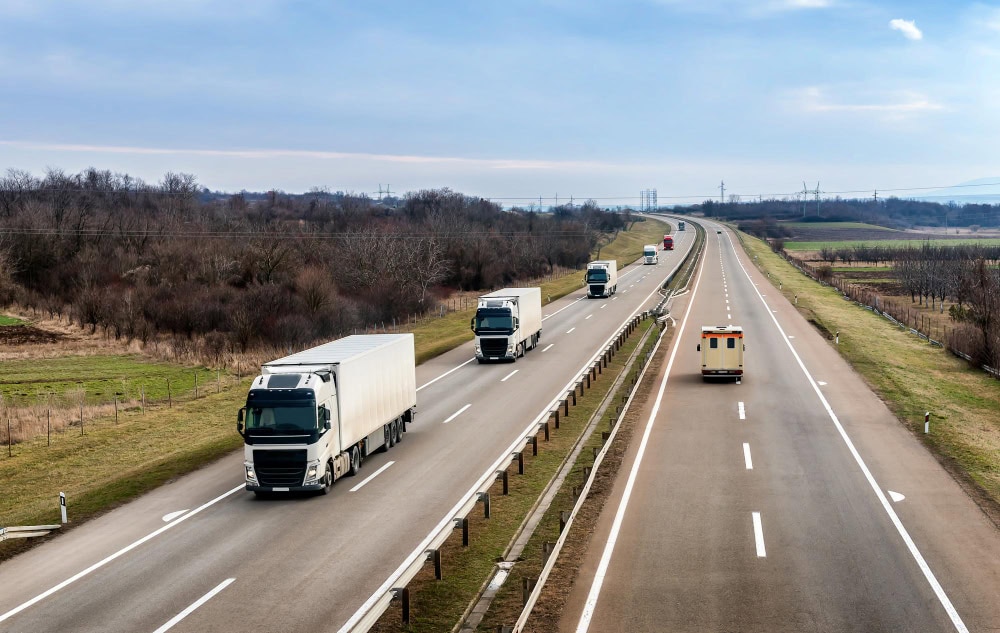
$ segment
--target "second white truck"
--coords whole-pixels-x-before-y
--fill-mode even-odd
[[[616,260],[601,260],[588,263],[585,279],[588,291],[588,297],[609,297],[615,293],[617,289],[617,271]]]
[[[514,361],[528,350],[537,346],[541,334],[542,326],[541,291],[537,286],[532,288],[506,288],[479,297],[476,314],[472,319],[470,325],[475,335],[475,355],[479,363],[491,361]]]
[[[297,491],[318,491],[326,494],[335,480],[345,475],[357,474],[365,457],[378,450],[387,450],[402,439],[406,424],[413,422],[416,403],[414,339],[412,334],[379,334],[350,336],[264,364],[260,375],[253,381],[244,408],[239,410],[237,428],[245,442],[244,460],[246,489],[258,494]]]
[[[652,244],[650,245],[645,245],[643,251],[644,265],[652,264],[653,265],[658,264],[658,252],[657,245]]]

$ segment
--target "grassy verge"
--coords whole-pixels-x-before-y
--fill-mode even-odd
[[[570,407],[570,416],[561,416],[560,429],[551,428],[548,443],[539,435],[538,455],[532,457],[530,447],[524,458],[524,475],[518,475],[516,461],[508,468],[509,495],[503,497],[500,482],[490,489],[491,519],[484,519],[480,507],[469,515],[470,546],[462,547],[460,530],[441,548],[443,577],[441,581],[434,580],[433,565],[427,565],[409,585],[411,598],[411,622],[409,628],[402,625],[398,608],[390,608],[373,631],[441,632],[451,630],[490,575],[497,561],[502,559],[523,520],[576,442],[645,331],[654,325],[651,319],[640,325],[591,388],[578,398],[578,406]],[[592,453],[587,449],[584,454],[592,460]],[[579,480],[579,474],[574,471],[573,481]],[[567,509],[572,506],[559,505],[559,509]]]
[[[426,319],[408,330],[414,333],[416,358],[418,364],[452,349],[474,338],[468,325],[475,312],[475,308],[448,313],[443,317]],[[644,244],[661,242],[663,235],[669,227],[663,222],[648,219],[644,222],[636,222],[630,231],[619,232],[614,241],[600,250],[600,259],[617,259],[619,268],[640,258]],[[543,304],[559,299],[583,286],[583,271],[572,271],[540,283]]]
[[[878,246],[907,247],[918,247],[929,241],[936,245],[955,246],[969,244],[993,245],[1000,244],[1000,239],[994,238],[983,238],[979,239],[971,238],[951,239],[944,238],[940,239],[922,240],[918,239],[908,240],[858,240],[836,241],[817,241],[813,242],[803,241],[789,241],[784,244],[785,249],[791,251],[818,251],[824,248],[849,248],[855,246]]]
[[[5,315],[0,315],[0,327],[4,326],[21,325],[27,324],[26,322],[20,319],[13,317]]]
[[[50,446],[44,435],[34,440],[15,445],[9,458],[5,446],[0,460],[0,479],[3,483],[3,493],[0,497],[0,526],[59,523],[58,492],[63,491],[67,496],[71,524],[77,524],[201,466],[238,447],[243,442],[235,431],[235,411],[243,404],[250,381],[243,381],[223,391],[172,407],[123,412],[116,426],[111,418],[88,422],[82,435],[79,429],[53,434]],[[25,547],[24,542],[10,541],[0,544],[0,560]]]
[[[789,300],[798,295],[798,310],[825,333],[840,331],[839,351],[866,380],[905,426],[911,429],[962,481],[973,484],[969,491],[986,499],[994,509],[1000,501],[1000,403],[1000,382],[939,348],[933,347],[875,315],[844,299],[835,289],[815,283],[772,252],[767,245],[755,238],[743,234],[743,243],[770,274],[772,282]],[[921,433],[924,411],[931,411],[932,434]]]

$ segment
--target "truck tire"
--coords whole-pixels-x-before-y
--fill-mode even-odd
[[[350,452],[350,468],[348,472],[348,476],[355,476],[361,471],[361,455],[358,447],[354,446]]]
[[[320,494],[325,495],[329,494],[333,483],[333,464],[332,460],[329,460],[326,465],[326,471],[323,480],[323,486],[320,491]]]
[[[403,442],[403,437],[405,430],[405,419],[401,419],[398,423],[396,429],[396,444]]]
[[[379,452],[387,452],[393,443],[393,435],[391,427],[393,423],[391,423],[384,425],[383,430],[384,437],[383,440],[383,445],[380,447]]]

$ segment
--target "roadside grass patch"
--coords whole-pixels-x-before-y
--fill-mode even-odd
[[[7,326],[21,325],[25,325],[26,322],[18,318],[5,315],[0,315],[0,327]]]
[[[788,241],[783,244],[786,251],[818,251],[824,248],[848,248],[856,246],[878,246],[889,245],[895,247],[919,247],[928,242],[934,245],[952,246],[969,244],[976,245],[1000,245],[1000,239],[995,238],[969,239],[901,239],[881,240],[877,239],[832,241]]]
[[[985,496],[994,509],[1000,507],[1000,405],[1000,382],[940,348],[934,347],[876,315],[844,299],[836,289],[823,286],[804,275],[774,253],[761,240],[742,234],[743,243],[770,274],[774,292],[781,292],[790,302],[797,294],[799,311],[828,332],[839,331],[841,344],[837,349],[862,375],[891,410],[958,478],[973,495]],[[931,411],[931,434],[923,435],[923,413]]]

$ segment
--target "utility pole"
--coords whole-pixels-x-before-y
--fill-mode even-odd
[[[720,181],[720,204],[724,204],[725,202],[724,190],[725,191],[724,181]]]
[[[806,197],[809,192],[803,180],[803,186],[801,203],[802,217],[805,217],[806,213],[805,207],[806,205]]]
[[[878,200],[877,195],[877,188],[874,192],[874,203],[877,205]]]

